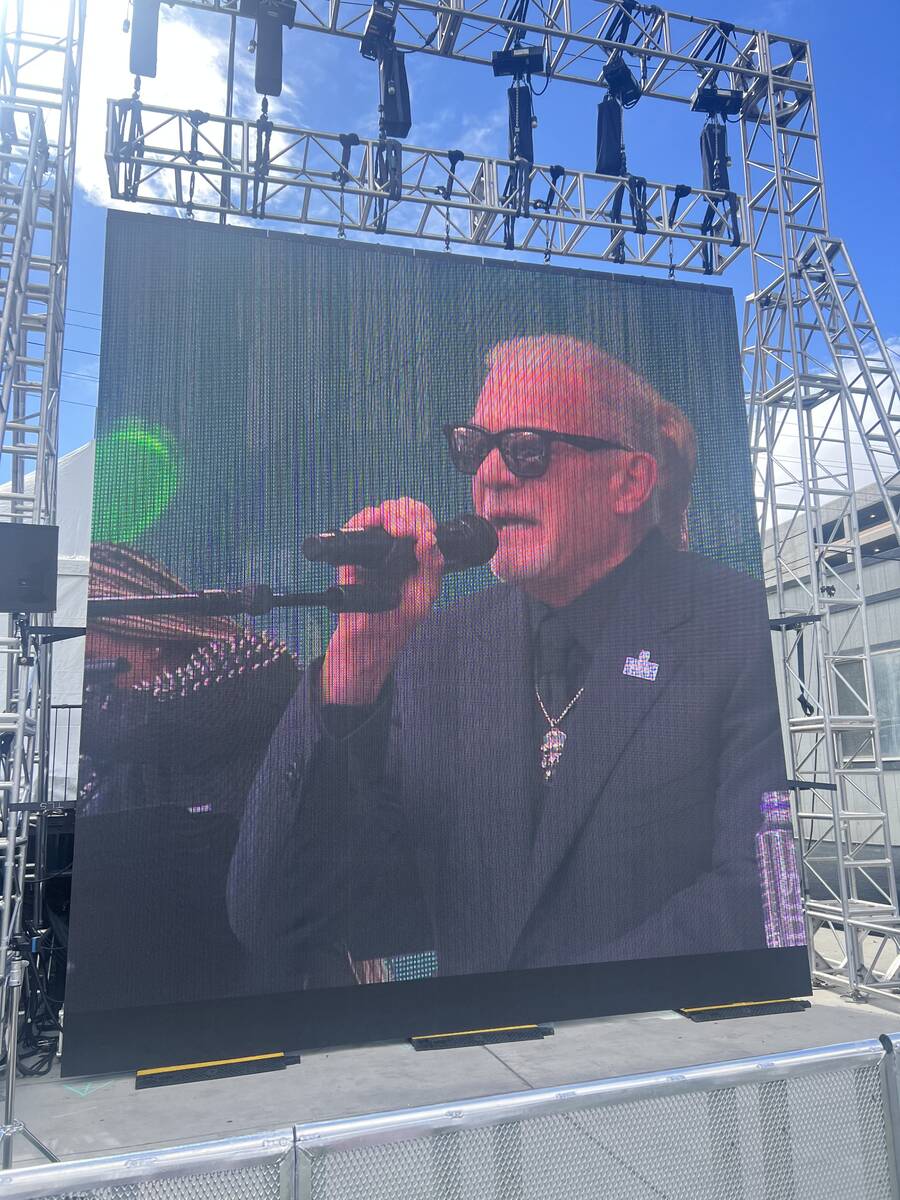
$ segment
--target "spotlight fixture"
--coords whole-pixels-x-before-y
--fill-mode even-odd
[[[293,27],[297,5],[296,0],[240,0],[238,15],[254,19],[256,23],[254,84],[257,95],[280,96],[282,87],[283,49],[283,29]]]
[[[129,69],[132,75],[150,78],[156,77],[157,69],[157,49],[160,0],[133,0],[133,6],[131,26]]]
[[[394,43],[396,19],[398,5],[395,0],[374,0],[366,20],[359,52],[365,59],[376,60],[379,56],[379,50],[386,43]]]
[[[642,93],[641,85],[625,62],[621,51],[616,50],[611,54],[601,73],[601,80],[606,86],[610,95],[625,108],[632,108],[641,97]]]
[[[714,85],[700,86],[692,97],[691,110],[713,116],[734,116],[740,113],[744,98],[744,94],[741,90],[723,89]]]
[[[492,69],[495,77],[510,76],[518,78],[526,76],[544,74],[544,56],[542,47],[521,44],[499,51],[492,52]]]

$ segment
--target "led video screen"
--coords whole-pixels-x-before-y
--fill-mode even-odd
[[[778,998],[808,992],[807,964],[753,497],[733,298],[726,289],[111,213],[108,224],[90,586],[64,1068],[70,1073],[616,1012]]]

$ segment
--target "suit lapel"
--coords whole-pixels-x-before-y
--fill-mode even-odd
[[[612,775],[635,736],[678,675],[680,638],[673,632],[691,616],[691,594],[671,577],[671,550],[662,545],[647,554],[635,579],[618,596],[604,622],[584,688],[584,693],[562,726],[567,734],[567,745],[551,783],[545,788],[541,818],[533,848],[531,877],[532,891],[523,918],[527,918],[582,833]],[[650,661],[658,667],[655,680],[624,673],[626,660],[645,650],[650,652]]]
[[[531,667],[525,598],[516,589],[497,588],[496,600],[473,626],[461,680],[464,718],[460,724],[467,747],[461,747],[462,773],[458,790],[463,803],[463,835],[470,850],[471,884],[481,903],[478,954],[482,961],[480,969],[495,970],[507,960],[520,927],[530,888],[526,870],[531,834],[531,807],[536,749],[532,744]]]

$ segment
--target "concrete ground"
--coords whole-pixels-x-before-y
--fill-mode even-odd
[[[727,1060],[866,1039],[900,1031],[900,1003],[886,999],[877,1003],[855,1003],[830,990],[816,989],[810,1010],[698,1024],[669,1011],[558,1024],[555,1036],[539,1041],[416,1053],[406,1042],[306,1053],[300,1063],[278,1072],[218,1081],[200,1081],[137,1091],[131,1075],[63,1082],[56,1072],[44,1078],[18,1081],[16,1115],[62,1159],[111,1154],[134,1149],[207,1140],[319,1120]],[[39,1160],[24,1138],[16,1137],[14,1165],[20,1166]]]

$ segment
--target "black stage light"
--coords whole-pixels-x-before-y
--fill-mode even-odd
[[[621,51],[614,51],[601,72],[601,80],[607,87],[611,96],[622,104],[626,108],[632,108],[642,96],[641,85],[623,59]]]
[[[713,85],[698,87],[692,99],[691,107],[692,111],[718,116],[733,116],[740,113],[744,98],[744,94],[739,90],[723,89]]]
[[[292,27],[296,16],[296,0],[240,0],[239,14],[256,20],[255,89],[258,95],[280,96],[282,88],[283,48],[283,29]]]
[[[393,0],[373,0],[365,23],[360,49],[361,56],[373,60],[378,59],[380,50],[385,44],[393,43],[398,4]]]
[[[388,43],[378,56],[380,99],[384,132],[390,138],[405,138],[409,133],[411,126],[411,107],[405,63],[405,54],[398,51],[392,43]]]
[[[538,46],[517,45],[509,49],[492,52],[492,69],[495,77],[508,76],[518,77],[544,74],[544,59],[543,48]]]
[[[157,67],[157,49],[160,0],[133,0],[131,28],[129,68],[133,75],[151,78],[156,77]]]

